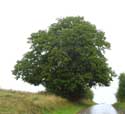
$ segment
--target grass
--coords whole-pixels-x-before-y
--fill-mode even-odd
[[[79,114],[77,113],[84,109],[89,107],[90,106],[94,104],[92,101],[87,101],[89,100],[85,101],[82,101],[82,103],[72,103],[74,104],[70,103],[69,104],[59,108],[53,111],[46,113],[44,114]]]
[[[83,107],[84,106],[72,105],[67,106],[69,105],[65,106],[61,108],[55,110],[55,111],[49,112],[47,113],[46,111],[46,114],[77,114],[81,109],[82,111]]]
[[[20,92],[14,91],[10,91],[0,90],[0,114],[76,114],[81,110],[93,104],[92,103],[92,102],[88,100],[81,101],[83,102],[81,103],[72,103],[68,101],[67,100],[60,97],[58,97],[54,95],[36,93]]]
[[[124,111],[125,111],[125,102],[118,102],[114,104],[114,106],[117,110]]]

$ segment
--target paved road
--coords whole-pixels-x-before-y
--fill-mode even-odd
[[[112,105],[106,104],[97,104],[99,105],[95,105],[91,107],[86,110],[79,113],[80,114],[119,114]],[[124,113],[123,112],[123,114],[124,114]]]

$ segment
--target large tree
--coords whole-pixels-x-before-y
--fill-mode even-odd
[[[57,23],[52,24],[48,29],[49,30],[38,31],[37,33],[33,33],[29,39],[28,43],[30,43],[31,44],[30,51],[25,54],[23,58],[19,61],[17,61],[17,63],[14,68],[13,73],[16,77],[17,79],[20,78],[29,83],[36,85],[43,84],[41,85],[45,86],[47,91],[52,92],[56,94],[67,98],[72,100],[73,99],[78,99],[84,96],[86,89],[91,88],[91,87],[97,85],[95,84],[108,86],[111,80],[114,73],[108,65],[107,60],[104,55],[106,49],[110,49],[110,43],[106,41],[105,33],[101,31],[96,29],[96,26],[86,21],[85,21],[83,17],[65,17],[67,18],[58,19]]]

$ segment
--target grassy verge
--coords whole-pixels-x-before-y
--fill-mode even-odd
[[[116,102],[118,103],[114,104],[114,106],[117,110],[124,111],[125,111],[125,102]]]
[[[81,103],[72,103],[68,101],[67,100],[60,97],[58,97],[54,95],[42,94],[38,94],[22,92],[10,91],[0,90],[0,114],[75,114],[80,111],[80,110],[89,106],[93,104],[92,103],[91,101],[85,101]]]
[[[78,114],[78,112],[79,112],[84,109],[85,109],[94,104],[93,102],[88,100],[86,102],[85,100],[80,103],[69,103],[66,105],[56,109],[50,112],[46,112],[45,114]]]
[[[61,108],[59,108],[55,110],[50,112],[46,112],[45,114],[76,114],[81,110],[83,109],[83,106],[73,105],[68,105],[66,106],[65,106]]]

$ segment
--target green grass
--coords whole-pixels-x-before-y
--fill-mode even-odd
[[[85,109],[94,104],[92,101],[87,100],[85,101],[85,100],[81,102],[83,103],[70,103],[62,107],[58,108],[57,109],[50,112],[46,112],[45,114],[79,114],[77,113],[81,111],[81,110]]]
[[[114,107],[118,110],[125,111],[125,102],[118,102],[114,104]]]
[[[0,114],[76,114],[81,110],[93,104],[92,103],[92,102],[88,100],[85,101],[85,100],[81,103],[72,103],[68,101],[67,100],[60,97],[58,97],[54,95],[35,93],[22,92],[10,91],[0,90]]]
[[[44,113],[46,114],[76,114],[81,110],[83,109],[83,106],[73,105],[68,105],[66,106],[65,106],[61,108],[57,109],[55,111],[49,112]]]

